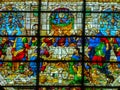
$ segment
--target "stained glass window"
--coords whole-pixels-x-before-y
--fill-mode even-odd
[[[120,82],[120,0],[0,0],[0,90],[119,90]]]
[[[60,8],[56,9],[53,13],[49,14],[51,13],[42,13],[41,16],[41,22],[43,22],[41,26],[41,33],[40,31],[41,36],[67,36],[76,35],[81,36],[82,34],[82,14],[80,13],[69,13],[69,9],[63,8]],[[66,11],[66,13],[59,13],[61,11]],[[55,13],[56,11],[57,13]]]
[[[82,39],[77,37],[57,37],[51,38],[47,37],[45,38],[41,38],[42,43],[40,49],[41,47],[40,53],[40,57],[44,60],[66,60],[81,61],[82,59]]]

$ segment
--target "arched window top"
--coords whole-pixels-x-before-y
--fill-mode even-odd
[[[50,16],[50,23],[53,24],[60,26],[65,26],[69,25],[70,23],[74,22],[74,17],[72,13],[60,13],[60,11],[69,11],[69,9],[65,8],[58,8],[54,10],[55,12],[52,12]],[[57,10],[59,12],[56,12]],[[67,25],[65,25],[65,24],[66,24]]]
[[[69,11],[69,9],[67,8],[58,8],[53,11]]]

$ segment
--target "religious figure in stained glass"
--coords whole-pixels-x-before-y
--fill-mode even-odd
[[[0,61],[0,85],[3,86],[13,86],[13,87],[6,87],[7,90],[19,90],[17,89],[24,90],[33,90],[37,89],[42,90],[55,90],[53,89],[59,90],[63,89],[64,90],[80,90],[84,87],[77,87],[76,85],[82,86],[84,84],[85,90],[91,90],[95,87],[88,88],[85,86],[120,86],[120,40],[120,13],[119,15],[120,7],[120,0],[86,0],[85,10],[83,4],[84,6],[83,0],[17,0],[19,1],[13,0],[0,0]],[[21,86],[34,86],[32,87],[22,87],[24,88],[19,87],[13,88],[16,86]],[[69,88],[68,85],[72,85],[74,87]],[[104,90],[104,88],[98,88],[98,90],[102,89]],[[51,87],[45,87],[49,85]],[[65,85],[67,87],[61,87]],[[106,88],[105,88],[105,90],[110,90]],[[83,22],[85,18],[85,23]],[[38,86],[35,84],[39,84]]]
[[[86,35],[94,36],[92,34],[94,33],[95,35],[100,36],[115,36],[117,35],[117,31],[119,31],[120,29],[120,25],[119,27],[120,21],[120,14],[118,13],[112,13],[114,12],[112,11],[117,12],[120,10],[118,6],[117,8],[115,5],[111,5],[107,7],[105,7],[103,6],[101,11],[105,12],[103,13],[92,13],[91,14],[88,18],[88,14],[90,14],[90,13],[86,13]],[[102,35],[97,35],[97,33],[95,29],[96,29],[100,30],[98,31],[101,32]],[[91,9],[92,12],[92,7],[87,7],[87,8]]]
[[[74,15],[73,17],[72,13],[52,13],[50,17],[50,31],[53,32],[53,36],[65,36],[63,35],[67,36],[70,36],[72,32],[72,31],[74,28]],[[69,11],[69,10],[65,8],[59,8],[55,10],[55,12],[66,11],[70,12]]]
[[[82,40],[81,38],[73,37],[63,37],[49,38],[45,37],[47,38],[42,38],[41,41],[42,41],[41,48],[41,52],[40,50],[41,56],[41,58],[44,60],[71,60],[75,61],[73,60],[77,61],[78,59],[78,61],[82,59],[82,53],[81,55],[82,51],[81,43],[82,45]]]

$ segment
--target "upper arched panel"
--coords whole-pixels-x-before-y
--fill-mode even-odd
[[[52,35],[57,36],[61,34],[59,32],[59,30],[62,34],[61,35],[67,35],[67,36],[71,35],[72,28],[73,30],[74,28],[74,15],[71,13],[56,13],[59,12],[64,11],[69,12],[69,9],[67,8],[58,8],[54,10],[55,11],[51,13],[50,17],[49,21],[50,19],[49,23],[50,21],[50,31],[55,33]]]
[[[41,9],[43,11],[53,11],[57,8],[67,8],[72,11],[82,11],[83,4],[83,0],[42,0]]]

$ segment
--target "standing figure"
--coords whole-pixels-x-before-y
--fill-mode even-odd
[[[120,62],[120,38],[119,37],[115,37],[117,38],[114,38],[114,51],[117,58],[117,61]],[[120,68],[120,64],[118,64],[118,68]]]
[[[82,57],[80,52],[79,48],[75,48],[75,51],[72,56],[71,59],[76,61],[81,60]]]
[[[30,59],[31,63],[30,61],[30,67],[33,73],[33,76],[36,76],[37,74],[37,63],[32,61],[35,61],[37,58],[37,53],[36,53],[32,54],[32,55]]]
[[[99,37],[100,41],[97,47],[95,47],[95,53],[92,59],[93,62],[96,63],[97,63],[98,60],[99,65],[102,66],[104,64],[101,62],[105,61],[105,54],[109,47],[108,46],[109,41],[108,40],[107,38],[100,38]]]
[[[107,61],[110,61],[111,51],[113,46],[113,42],[114,42],[113,38],[108,38],[110,37],[106,38],[108,41],[108,45],[109,47],[107,51],[106,49],[105,57]],[[108,30],[110,29],[106,30],[108,36],[110,36],[110,30]]]
[[[104,63],[106,59],[105,56],[107,50],[109,50],[109,42],[107,38],[100,38],[100,43],[99,44],[95,49],[95,54],[92,59],[93,63],[93,65],[96,65],[99,70],[103,73],[107,74],[111,74],[110,73],[108,70],[108,65],[105,64],[107,63]]]
[[[26,55],[27,50],[29,47],[28,43],[27,42],[27,38],[25,37],[19,37],[15,39],[15,42],[12,49],[12,55],[13,53],[12,58],[12,60],[15,61],[23,61],[27,60],[27,53]],[[15,71],[13,70],[18,70],[19,66],[19,62],[14,63],[13,61],[13,65],[12,70]]]
[[[8,43],[9,42],[7,38],[8,37],[2,37],[0,43],[0,62],[1,60],[0,65],[1,67],[3,64],[2,60],[3,60],[6,55]]]
[[[91,62],[93,58],[93,57],[95,54],[95,49],[98,45],[100,42],[100,38],[90,37],[88,44],[88,55],[90,59]]]
[[[33,76],[36,76],[37,73],[37,63],[33,61],[37,60],[37,38],[32,37],[30,40],[29,45],[30,46],[30,49],[33,49],[31,50],[31,53],[29,52],[30,55],[29,55],[30,63],[29,66],[32,72],[33,72]],[[30,50],[29,51],[30,51]]]

